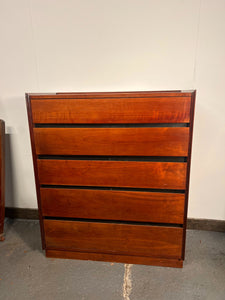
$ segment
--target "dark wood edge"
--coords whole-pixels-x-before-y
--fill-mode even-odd
[[[225,232],[225,220],[202,219],[197,219],[189,218],[187,220],[187,229],[200,230],[212,231],[221,232]],[[37,220],[39,219],[38,210],[38,209],[18,208],[10,207],[6,207],[5,209],[5,213],[6,217],[10,218],[23,219],[30,219]]]
[[[4,241],[4,232],[3,234],[4,227],[5,209],[5,122],[2,120],[0,120],[0,126],[1,142],[1,146],[0,144],[1,150],[0,148],[1,153],[0,158],[1,156],[1,171],[0,169],[1,175],[0,181],[1,187],[1,193],[0,198],[1,196],[0,203],[0,241]]]
[[[141,91],[119,92],[90,92],[64,93],[52,93],[46,94],[30,93],[26,94],[33,100],[41,98],[41,99],[45,98],[46,99],[68,99],[83,98],[87,99],[88,98],[114,98],[121,97],[125,98],[148,97],[163,97],[161,96],[170,97],[189,97],[191,96],[193,92],[191,91],[187,91],[183,92],[179,90],[175,91],[171,90],[172,91]]]
[[[75,259],[84,260],[104,261],[121,263],[138,264],[169,267],[182,268],[183,266],[183,260],[169,259],[162,258],[162,259],[158,258],[146,257],[136,256],[120,255],[116,255],[97,253],[90,253],[69,251],[47,250],[46,251],[46,255],[47,257],[56,258]]]
[[[132,94],[136,93],[137,94],[156,93],[163,93],[161,94],[168,93],[182,93],[182,90],[165,90],[159,91],[161,90],[156,90],[154,91],[127,91],[105,92],[59,92],[55,93],[58,95],[69,94],[71,95],[74,94],[91,94],[95,95],[100,94],[109,94],[113,95],[118,94]],[[185,91],[185,93],[188,92],[190,91]]]
[[[188,202],[189,192],[190,172],[191,163],[192,143],[193,133],[194,117],[195,105],[196,91],[193,91],[192,95],[191,96],[190,117],[190,124],[189,139],[188,154],[187,163],[186,182],[185,201],[184,213],[183,230],[183,237],[182,254],[182,258],[184,261],[185,257],[185,253],[186,235],[187,222]]]
[[[38,206],[39,217],[41,233],[42,244],[42,248],[45,249],[45,242],[44,227],[42,215],[41,199],[40,194],[40,186],[38,174],[37,162],[37,158],[35,148],[34,136],[33,131],[33,123],[31,107],[30,99],[29,94],[25,94],[26,96],[26,100],[27,110],[29,125],[30,135],[32,152],[33,162],[34,172],[35,178],[36,190]]]

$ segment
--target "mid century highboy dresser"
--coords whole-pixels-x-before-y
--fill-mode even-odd
[[[191,151],[195,92],[168,91],[160,92],[83,93],[33,94],[26,95],[36,183],[42,241],[47,257],[99,260],[177,267],[182,267],[184,258]]]

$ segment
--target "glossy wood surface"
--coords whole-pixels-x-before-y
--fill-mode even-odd
[[[111,98],[96,99],[46,99],[43,95],[43,99],[37,100],[31,100],[31,104],[33,119],[33,123],[64,123],[69,124],[78,123],[76,124],[105,123],[107,124],[112,123],[188,123],[190,120],[190,107],[191,97],[173,97],[165,98],[161,97],[139,98],[116,98],[112,100]]]
[[[27,104],[32,145],[43,247],[49,257],[103,260],[127,263],[139,263],[165,266],[182,267],[184,256],[190,165],[191,146],[193,123],[195,92],[167,91],[151,92],[74,93],[42,94],[27,94]],[[158,189],[154,191],[129,190],[125,188]],[[109,187],[119,188],[118,191]]]
[[[46,188],[41,188],[42,210],[44,216],[71,218],[102,219],[115,220],[121,220],[145,222],[172,223],[183,224],[184,194],[168,193],[144,192],[100,190],[82,189],[68,189]]]
[[[47,155],[77,155],[132,156],[187,156],[188,152],[188,142],[189,128],[186,127],[182,128],[34,128],[34,133],[36,149],[36,154]]]
[[[0,241],[2,241],[4,240],[4,236],[3,232],[4,228],[5,208],[5,124],[3,120],[0,120]]]
[[[182,228],[164,227],[140,225],[134,225],[110,223],[76,222],[71,221],[49,220],[44,220],[44,225],[46,237],[46,246],[48,250],[65,250],[85,252],[98,252],[114,254],[134,255],[171,258],[181,258],[182,240],[182,236],[183,232]]]
[[[183,267],[183,260],[177,259],[155,258],[145,256],[123,255],[117,255],[101,253],[78,252],[72,251],[46,250],[46,256],[52,258],[75,259],[83,260],[87,260],[104,261],[121,263],[134,264],[140,264],[158,266],[168,267],[181,268]]]
[[[145,188],[166,189],[185,189],[186,171],[186,163],[158,162],[115,161],[71,160],[58,160],[38,159],[38,168],[39,180],[41,184],[50,185],[64,185],[87,186],[127,187]]]

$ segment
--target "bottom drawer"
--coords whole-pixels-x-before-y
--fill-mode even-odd
[[[62,250],[84,252],[104,253],[112,254],[131,255],[157,257],[174,258],[178,259],[181,258],[183,229],[176,227],[153,226],[147,225],[134,225],[118,223],[104,223],[75,221],[53,220],[46,220],[45,218],[44,223],[46,246],[46,250]]]

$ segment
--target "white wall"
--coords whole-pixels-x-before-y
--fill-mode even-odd
[[[29,137],[24,92],[95,91],[133,91],[140,90],[197,89],[196,108],[189,208],[189,217],[217,219],[225,219],[225,203],[224,199],[225,171],[224,159],[225,141],[224,111],[225,105],[225,95],[223,88],[225,73],[225,1],[193,0],[115,0],[111,1],[97,0],[62,0],[0,0],[0,117],[6,121],[7,143],[7,193],[6,206],[37,208]]]

